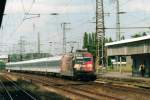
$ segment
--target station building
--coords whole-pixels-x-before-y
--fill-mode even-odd
[[[108,43],[105,45],[107,49],[107,56],[120,56],[118,57],[125,56],[130,56],[132,60],[132,75],[135,76],[140,76],[140,73],[139,68],[141,64],[144,64],[145,68],[145,77],[150,77],[150,35],[146,35],[148,36],[145,36],[137,38],[130,39],[118,41],[116,42]]]
[[[8,55],[0,55],[0,61],[2,61],[6,63],[8,62]]]

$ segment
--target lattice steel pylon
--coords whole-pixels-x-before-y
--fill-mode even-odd
[[[95,66],[96,64],[97,73],[98,73],[100,61],[101,60],[102,67],[104,64],[104,46],[105,42],[104,44],[105,40],[104,42],[105,35],[104,24],[104,13],[103,0],[96,0],[96,59]],[[100,51],[101,48],[101,53]]]
[[[121,37],[120,26],[120,13],[119,0],[116,0],[116,41],[120,41]]]

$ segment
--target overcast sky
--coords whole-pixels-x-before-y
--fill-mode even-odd
[[[66,27],[70,28],[70,30],[68,30],[66,35],[67,39],[67,41],[75,41],[80,42],[79,48],[80,47],[82,46],[83,36],[84,32],[95,32],[95,24],[91,23],[89,23],[95,21],[95,1],[97,0],[7,0],[6,8],[5,13],[6,15],[4,16],[3,25],[0,32],[0,38],[1,36],[0,43],[1,43],[9,45],[10,46],[2,46],[2,51],[8,51],[15,52],[19,50],[19,48],[17,44],[21,35],[24,38],[26,46],[25,47],[25,51],[28,52],[37,52],[37,33],[40,32],[41,40],[41,51],[44,52],[50,52],[50,51],[55,54],[62,51],[62,32],[61,23],[63,22],[67,22],[72,23]],[[120,11],[127,12],[124,14],[120,15],[121,21],[121,27],[130,27],[145,26],[149,26],[150,22],[150,0],[120,0]],[[115,16],[116,6],[114,0],[104,0],[105,13],[110,13],[110,15],[105,15],[105,27],[116,27],[116,22]],[[149,32],[149,29],[136,29],[132,30],[121,30],[122,34],[125,35],[126,38],[130,38],[131,35],[138,32]],[[112,37],[115,41],[115,30],[106,30],[106,37]],[[42,15],[39,17],[34,18],[30,19],[27,19],[23,21],[24,18],[34,17],[35,16],[24,15],[25,12],[37,14],[39,13]],[[52,15],[48,15],[52,13],[58,13],[60,14],[56,16]],[[77,48],[79,46],[76,44],[73,45]],[[48,44],[48,42],[53,42],[53,44]],[[68,44],[68,48],[70,49],[70,47]]]

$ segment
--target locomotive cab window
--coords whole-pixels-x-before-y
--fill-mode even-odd
[[[84,62],[83,59],[76,59],[76,63],[78,64],[82,64]]]

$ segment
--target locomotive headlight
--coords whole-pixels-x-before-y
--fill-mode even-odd
[[[82,67],[86,67],[86,65],[82,65]]]
[[[85,70],[86,66],[87,65],[82,65],[80,70]]]
[[[90,68],[92,67],[92,64],[88,64],[87,67]]]

